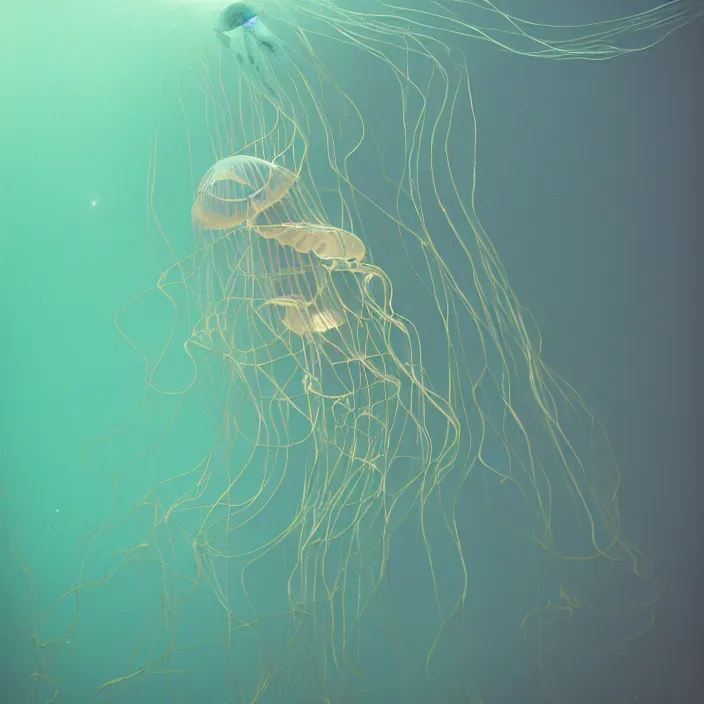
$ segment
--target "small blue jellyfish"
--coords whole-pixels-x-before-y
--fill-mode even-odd
[[[267,27],[254,7],[248,3],[238,1],[227,6],[220,14],[214,28],[216,35],[221,43],[234,54],[244,74],[247,78],[263,85],[271,92],[270,82],[274,79],[270,63],[283,57],[283,49],[279,40]]]

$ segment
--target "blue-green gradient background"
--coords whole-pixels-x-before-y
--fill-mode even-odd
[[[545,358],[583,394],[607,428],[623,473],[622,502],[626,530],[633,543],[655,558],[655,577],[661,596],[656,626],[625,655],[594,665],[587,659],[575,663],[574,702],[621,702],[637,681],[643,702],[693,702],[702,691],[701,458],[700,372],[702,193],[704,28],[700,23],[679,32],[651,50],[606,62],[538,61],[500,53],[486,46],[468,48],[479,132],[477,209],[505,264],[516,293],[542,326]],[[211,36],[206,30],[214,5],[161,0],[115,2],[3,0],[0,14],[0,480],[6,489],[7,535],[0,542],[0,702],[21,703],[24,678],[33,670],[27,583],[11,546],[31,568],[37,607],[66,587],[66,564],[72,547],[108,511],[112,489],[109,479],[87,467],[80,448],[88,439],[117,427],[129,416],[141,390],[142,364],[114,329],[113,312],[152,283],[159,273],[157,235],[148,223],[146,194],[150,152],[159,120],[170,120],[163,88]],[[89,682],[111,675],[111,640],[125,619],[140,617],[124,594],[106,592],[79,661]],[[649,1],[597,2],[530,0],[526,14],[543,21],[576,22],[625,14],[650,6]],[[540,701],[534,692],[511,689],[510,655],[490,669],[500,704]],[[180,195],[190,176],[175,169],[162,175],[161,188]],[[362,111],[382,124],[386,116],[371,99]],[[501,589],[497,592],[486,613],[501,611]],[[516,647],[516,642],[492,644],[497,654]],[[174,203],[174,213],[188,214],[190,202]],[[216,702],[205,693],[198,702]]]

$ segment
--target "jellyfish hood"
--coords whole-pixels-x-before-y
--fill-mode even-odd
[[[285,56],[280,40],[268,28],[261,18],[256,7],[245,2],[235,2],[224,8],[220,14],[214,26],[214,30],[221,44],[233,53],[243,74],[253,85],[264,89],[271,96],[276,96],[278,79],[276,74],[281,68],[280,60]]]
[[[255,7],[245,2],[236,2],[229,5],[222,10],[214,27],[216,35],[221,43],[227,48],[231,48],[238,35],[244,31],[251,30],[255,28],[261,21]]]

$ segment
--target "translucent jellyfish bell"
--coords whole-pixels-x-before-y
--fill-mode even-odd
[[[233,53],[246,77],[256,83],[261,83],[271,92],[271,82],[275,82],[275,77],[270,65],[272,60],[283,57],[283,49],[279,40],[268,28],[255,7],[245,2],[235,2],[222,9],[214,28],[218,40]]]
[[[322,259],[352,259],[360,261],[365,257],[366,248],[362,241],[354,234],[341,229],[330,226],[311,223],[284,223],[278,224],[255,225],[255,231],[264,238],[277,240],[280,244],[290,246],[300,253],[313,253]]]
[[[201,181],[192,209],[192,220],[194,225],[205,229],[218,230],[234,229],[246,222],[250,222],[260,213],[283,198],[297,179],[296,174],[281,166],[253,156],[237,155],[220,160],[208,170]]]
[[[345,322],[343,313],[331,306],[311,301],[307,301],[298,296],[283,296],[270,299],[267,304],[283,308],[285,312],[282,321],[285,327],[296,334],[302,336],[325,332],[339,327]]]

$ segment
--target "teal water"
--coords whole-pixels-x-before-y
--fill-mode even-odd
[[[240,632],[229,650],[222,641],[223,616],[211,584],[202,583],[181,612],[162,600],[160,564],[167,563],[187,580],[196,574],[194,558],[180,532],[159,534],[160,549],[175,545],[171,556],[136,550],[118,579],[85,590],[75,630],[71,597],[39,624],[37,619],[76,579],[75,547],[85,535],[128,510],[156,483],[198,463],[213,442],[213,422],[197,400],[185,405],[166,445],[125,468],[125,459],[154,441],[173,411],[170,399],[139,405],[144,379],[143,361],[116,331],[114,313],[154,283],[171,256],[148,208],[151,169],[155,168],[159,214],[182,254],[189,245],[193,180],[185,144],[188,135],[197,165],[210,163],[205,125],[196,118],[185,127],[182,106],[198,115],[201,97],[191,81],[201,56],[217,57],[209,27],[219,4],[186,2],[84,5],[37,2],[2,10],[3,109],[1,195],[3,215],[0,284],[2,323],[1,467],[6,527],[2,556],[3,682],[7,702],[50,701],[52,686],[31,674],[46,668],[58,684],[58,702],[89,702],[98,687],[175,646],[172,658],[118,691],[123,702],[252,702],[252,689],[266,666],[258,635]],[[543,333],[545,357],[590,401],[612,435],[623,474],[623,492],[630,539],[645,551],[667,553],[667,529],[654,530],[640,500],[671,514],[674,497],[657,504],[662,480],[649,458],[667,456],[655,439],[663,426],[660,416],[638,410],[657,406],[658,389],[645,390],[660,368],[662,340],[679,330],[668,311],[690,301],[686,263],[654,250],[665,232],[686,248],[694,197],[686,185],[689,149],[676,139],[690,128],[691,58],[677,41],[679,34],[650,51],[598,63],[529,60],[471,42],[466,49],[476,104],[478,131],[478,209],[520,298],[535,315]],[[438,627],[420,533],[412,527],[399,534],[380,603],[370,606],[368,630],[360,638],[360,678],[345,673],[327,690],[321,664],[302,685],[295,675],[311,649],[323,648],[310,632],[295,647],[292,670],[276,681],[260,701],[436,702],[441,701],[549,702],[520,622],[529,610],[559,595],[550,579],[550,564],[513,533],[506,520],[522,521],[522,503],[497,498],[488,479],[477,480],[484,489],[466,498],[464,531],[475,578],[463,617],[454,621],[439,655],[436,687],[423,672],[425,644]],[[609,634],[577,618],[576,631],[549,649],[570,645],[550,666],[563,701],[626,701],[644,688],[638,662],[614,663],[601,645]],[[374,68],[331,55],[321,57],[359,101],[377,138],[393,143],[394,128],[382,101],[394,85],[368,73]],[[126,325],[148,355],[156,355],[170,328],[170,306],[148,296]],[[402,314],[422,320],[434,311],[382,236],[367,245],[398,279]],[[98,580],[121,560],[113,551],[140,544],[139,520],[131,520],[97,541],[83,581]],[[280,587],[287,552],[253,573],[256,608],[286,611]],[[286,524],[300,490],[292,474],[278,503],[246,535],[254,543]],[[537,2],[535,17],[541,21],[592,21],[584,16]],[[282,651],[291,631],[275,619],[261,627],[274,652]],[[461,579],[446,542],[437,554],[451,593]],[[164,382],[177,386],[189,379],[189,363],[175,354]],[[443,369],[442,348],[427,342],[429,360]],[[358,174],[382,190],[377,168],[366,175],[362,163]],[[626,624],[632,634],[643,628],[640,613]],[[464,189],[472,182],[468,168],[457,168]],[[38,647],[34,634],[64,641]],[[614,587],[628,595],[631,586],[626,577]],[[161,134],[157,161],[152,158],[156,133]],[[103,689],[95,701],[116,701]],[[176,635],[173,616],[183,613]],[[664,304],[666,290],[678,303]],[[94,440],[119,429],[113,439]]]

